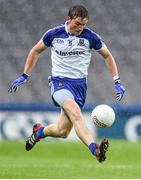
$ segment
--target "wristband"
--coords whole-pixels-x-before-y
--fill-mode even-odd
[[[117,75],[113,77],[114,82],[116,83],[120,83],[121,81],[120,82],[120,77]]]
[[[23,73],[22,75],[26,80],[29,76],[29,75],[25,73]]]

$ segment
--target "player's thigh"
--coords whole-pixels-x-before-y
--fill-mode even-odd
[[[53,93],[52,98],[53,96],[53,100],[55,103],[56,104],[61,107],[62,107],[63,104],[65,100],[70,99],[74,99],[74,97],[72,93],[67,89],[61,89]]]
[[[73,124],[74,119],[75,120],[79,120],[83,119],[82,113],[80,108],[76,102],[72,99],[67,99],[69,100],[65,100],[63,104],[63,108],[65,112]]]
[[[58,128],[61,133],[62,131],[62,133],[67,135],[67,133],[68,135],[71,130],[73,125],[72,124],[72,123],[68,117],[62,109],[61,112],[61,113],[59,118],[57,122]]]

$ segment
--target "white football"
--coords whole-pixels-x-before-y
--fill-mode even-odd
[[[91,117],[95,125],[96,126],[102,128],[108,127],[112,126],[115,120],[115,113],[112,107],[108,106],[109,105],[101,104],[103,105],[99,105],[94,108],[91,114]]]

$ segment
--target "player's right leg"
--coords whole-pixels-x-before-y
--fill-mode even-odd
[[[103,139],[101,143],[100,144],[100,145],[97,144],[93,142],[89,145],[89,148],[93,155],[95,155],[98,161],[101,163],[104,161],[105,161],[106,157],[106,153],[108,150],[109,144],[108,139]]]
[[[71,121],[78,137],[80,138],[82,142],[88,146],[92,154],[96,157],[99,162],[103,162],[106,158],[106,152],[108,149],[109,143],[107,139],[104,139],[99,146],[97,143],[96,144],[93,137],[86,125],[85,120],[83,116],[80,108],[76,102],[72,99],[67,99],[69,100],[65,100],[63,104],[63,108],[67,115]]]

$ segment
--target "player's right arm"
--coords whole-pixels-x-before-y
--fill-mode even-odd
[[[42,39],[30,50],[30,51],[28,55],[25,63],[24,70],[23,74],[20,76],[10,84],[8,91],[8,92],[12,93],[14,90],[14,92],[18,89],[16,88],[26,82],[28,77],[29,77],[29,75],[33,69],[36,64],[38,60],[40,55],[47,47],[44,43]]]
[[[40,40],[30,51],[27,57],[24,69],[24,73],[28,75],[29,75],[36,64],[38,60],[40,55],[47,47],[47,45],[46,47],[42,40]]]

